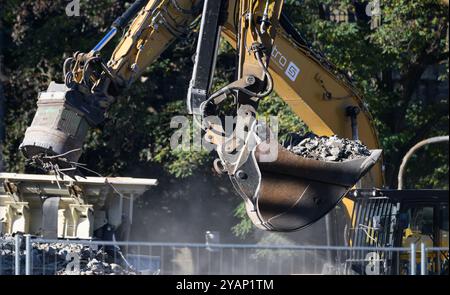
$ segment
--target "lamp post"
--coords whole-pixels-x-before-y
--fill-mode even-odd
[[[427,145],[444,142],[448,142],[449,140],[449,136],[438,136],[440,137],[435,137],[421,141],[408,151],[408,152],[403,159],[402,163],[399,170],[398,179],[398,190],[400,190],[404,189],[404,176],[406,169],[407,164],[416,151],[423,147]]]

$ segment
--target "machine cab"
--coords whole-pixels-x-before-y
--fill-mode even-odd
[[[416,273],[420,273],[421,253],[420,253],[422,242],[428,250],[426,256],[426,270],[429,275],[448,274],[449,218],[449,190],[356,190],[351,192],[350,196],[354,202],[354,208],[352,218],[352,224],[348,238],[350,244],[355,247],[378,247],[387,248],[391,247],[409,249],[413,243],[416,247]],[[409,250],[404,251],[376,252],[381,262],[380,274],[395,275],[406,275],[411,273],[411,257]],[[357,251],[349,260],[349,268],[359,274],[363,274],[367,262],[365,258],[374,251],[361,252]],[[446,251],[437,251],[437,248],[444,248]]]

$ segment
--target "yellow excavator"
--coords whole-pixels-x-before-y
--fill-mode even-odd
[[[205,138],[215,146],[219,158],[215,165],[218,170],[228,174],[238,193],[244,198],[250,218],[260,228],[276,231],[294,231],[314,223],[335,207],[344,196],[375,164],[381,154],[381,150],[374,150],[370,156],[340,163],[315,161],[298,156],[285,149],[274,140],[276,136],[269,127],[254,118],[259,100],[276,91],[305,122],[313,133],[359,139],[370,148],[377,149],[379,144],[369,113],[350,80],[321,55],[312,50],[296,31],[282,12],[283,1],[202,1],[180,0],[136,1],[114,24],[111,30],[97,46],[88,53],[77,53],[65,62],[65,84],[51,84],[47,91],[40,94],[37,113],[31,126],[27,131],[21,147],[26,157],[53,171],[55,167],[64,172],[77,162],[89,127],[101,123],[105,113],[117,94],[138,79],[146,68],[179,36],[193,28],[191,24],[201,21],[194,71],[188,95],[188,109],[205,133]],[[237,80],[216,92],[211,93],[216,58],[221,35],[236,49],[239,59]],[[235,105],[237,121],[233,132],[226,132],[219,122],[210,118],[217,114],[226,103]],[[131,25],[126,29],[109,62],[102,62],[101,50],[119,31],[125,29],[131,20]],[[368,187],[379,187],[383,184],[381,166],[377,165],[366,179]]]
[[[21,148],[26,157],[48,171],[65,172],[76,170],[82,147],[89,128],[102,122],[106,112],[121,91],[130,87],[143,73],[178,37],[199,27],[198,43],[193,74],[187,97],[187,106],[196,123],[205,132],[205,140],[214,146],[218,156],[214,166],[219,172],[228,174],[236,190],[245,202],[248,215],[257,227],[268,231],[288,232],[302,229],[316,222],[332,210],[342,199],[352,232],[348,234],[350,244],[361,245],[371,235],[366,229],[361,237],[358,226],[363,223],[375,235],[375,220],[394,214],[392,210],[399,202],[396,198],[389,199],[390,205],[385,208],[378,204],[380,210],[369,210],[359,201],[362,195],[378,199],[388,193],[375,188],[382,188],[384,184],[380,145],[369,110],[348,76],[339,70],[320,53],[312,49],[310,45],[293,26],[284,12],[282,0],[137,0],[116,20],[107,35],[88,53],[78,52],[64,62],[64,84],[52,83],[48,89],[39,96],[37,112],[31,126],[27,130]],[[278,94],[307,125],[312,132],[321,136],[333,135],[360,141],[371,150],[370,155],[342,162],[319,161],[296,155],[279,144],[271,126],[256,118],[259,101],[274,91]],[[236,80],[218,91],[212,92],[216,59],[221,38],[227,41],[235,50],[239,61],[236,71]],[[223,110],[225,105],[233,105],[236,121],[231,132],[222,127],[221,120],[213,119]],[[105,46],[118,34],[123,34],[109,61],[105,62],[101,54]],[[389,240],[395,241],[394,234],[390,231]],[[367,189],[350,191],[355,187]]]

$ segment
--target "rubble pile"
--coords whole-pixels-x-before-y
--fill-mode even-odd
[[[104,248],[98,248],[76,244],[33,244],[33,266],[38,272],[53,267],[57,275],[69,275],[73,274],[86,275],[136,275],[137,273],[129,268],[123,267],[124,261],[118,264],[117,260],[122,260],[117,252],[113,253],[105,251]],[[76,266],[77,265],[77,259],[80,263]],[[76,263],[69,264],[71,261]]]
[[[291,134],[290,139],[285,142],[285,146],[289,151],[306,158],[322,161],[335,162],[342,162],[356,159],[372,155],[371,154],[370,150],[358,140],[352,140],[340,138],[335,135],[330,137],[322,136],[318,136],[312,133],[309,133],[305,135]]]
[[[15,251],[14,238],[5,236],[0,236],[0,275],[10,275],[14,274],[14,265],[15,261],[14,252]]]
[[[32,243],[32,274],[37,275],[137,275],[138,273],[129,266],[117,249],[112,248],[107,250],[103,247],[87,246],[79,244],[65,244],[61,243],[47,244]],[[0,238],[0,275],[10,275],[14,274],[15,257],[15,252],[14,238]],[[24,243],[22,243],[20,256],[21,262],[21,273],[24,274],[25,268],[25,254]]]

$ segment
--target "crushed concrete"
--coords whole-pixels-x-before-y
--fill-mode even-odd
[[[304,135],[296,134],[291,134],[289,139],[284,144],[285,148],[296,154],[309,159],[332,162],[342,162],[357,159],[371,155],[370,150],[358,140],[352,140],[341,138],[335,135],[330,137],[322,136],[318,136],[312,133],[308,133]]]
[[[0,275],[10,275],[14,274],[14,268],[15,260],[14,253],[15,249],[14,238],[7,236],[0,236]]]
[[[33,266],[39,271],[39,267],[36,266],[36,261],[39,266],[42,265],[41,272],[48,264],[50,268],[56,266],[56,275],[70,275],[74,274],[81,275],[137,275],[138,273],[126,266],[123,260],[117,250],[107,251],[102,247],[97,249],[95,247],[91,247],[78,244],[64,244],[59,243],[55,244],[33,244]],[[74,263],[76,261],[71,257],[75,257],[80,263]],[[80,266],[74,268],[74,264]]]
[[[32,273],[35,275],[138,275],[139,273],[133,269],[125,260],[117,248],[110,247],[106,249],[103,247],[88,246],[79,244],[65,244],[61,243],[47,244],[42,244],[32,243]],[[13,275],[15,271],[15,251],[14,238],[10,237],[0,237],[0,275]],[[24,243],[22,243],[20,256],[21,264],[21,274],[25,274],[25,254]]]

